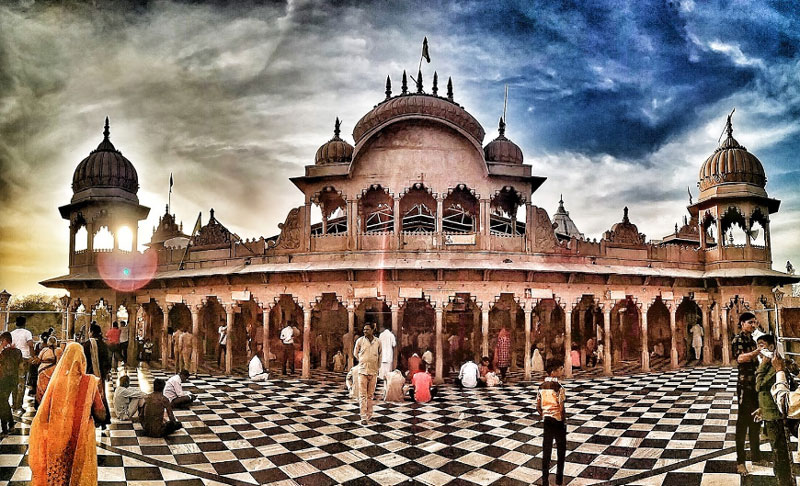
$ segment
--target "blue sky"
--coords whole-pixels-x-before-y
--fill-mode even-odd
[[[793,2],[596,1],[592,2],[406,2],[296,2],[261,5],[248,2],[145,2],[97,1],[95,7],[69,2],[26,2],[0,8],[0,202],[7,210],[0,227],[0,282],[9,281],[25,292],[38,290],[34,282],[66,271],[67,226],[55,209],[70,198],[69,180],[76,164],[100,142],[104,116],[111,116],[113,142],[138,167],[141,202],[153,208],[150,219],[140,226],[140,241],[147,241],[164,207],[170,170],[176,175],[172,209],[190,227],[197,213],[215,207],[218,219],[244,237],[272,236],[290,208],[301,204],[301,196],[287,179],[312,162],[316,148],[330,138],[334,117],[339,116],[348,139],[356,121],[382,98],[386,74],[398,84],[403,70],[416,71],[422,37],[428,35],[432,62],[422,67],[428,81],[435,69],[442,79],[453,76],[456,99],[487,129],[486,143],[495,137],[506,83],[509,87],[508,136],[520,145],[535,174],[549,177],[532,201],[552,213],[562,192],[575,223],[589,238],[597,238],[621,217],[623,205],[631,207],[631,219],[652,240],[665,236],[684,217],[688,186],[697,196],[697,175],[702,162],[715,149],[727,115],[734,106],[734,136],[765,164],[769,195],[782,200],[781,212],[772,216],[774,267],[782,269],[787,258],[800,263],[800,167],[797,162],[800,103],[800,26]]]

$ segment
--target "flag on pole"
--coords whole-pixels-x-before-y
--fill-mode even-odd
[[[429,53],[428,42],[427,37],[426,36],[423,41],[422,52],[422,58],[424,58],[429,64],[431,61]]]
[[[198,216],[197,220],[192,232],[192,236],[193,238],[196,234],[201,228],[201,214],[203,213],[199,213]]]
[[[170,189],[171,189],[174,183],[173,179],[173,175],[171,172],[170,177]]]

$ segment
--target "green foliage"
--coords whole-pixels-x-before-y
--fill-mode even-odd
[[[14,323],[17,316],[22,315],[27,318],[26,328],[31,331],[36,339],[43,332],[52,327],[58,331],[62,328],[62,314],[49,313],[25,314],[15,314],[15,311],[57,311],[58,298],[54,296],[50,296],[43,294],[32,294],[27,296],[13,297],[9,306],[10,313],[9,318],[9,330],[13,330],[15,327]]]

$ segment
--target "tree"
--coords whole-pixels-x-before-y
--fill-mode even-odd
[[[18,297],[13,297],[9,306],[9,326],[13,331],[15,318],[20,315],[25,316],[27,320],[26,327],[30,331],[37,336],[51,327],[57,330],[61,328],[62,316],[60,313],[51,313],[58,310],[57,305],[58,301],[57,297],[43,294],[31,294]],[[32,314],[28,313],[21,314],[14,311],[43,311],[45,312]]]

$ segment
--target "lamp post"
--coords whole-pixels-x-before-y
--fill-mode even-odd
[[[70,317],[69,306],[72,299],[66,294],[60,298],[59,301],[64,312],[64,321],[62,327],[62,339],[67,340],[69,336],[70,321]]]
[[[4,327],[4,331],[8,331],[9,311],[8,305],[11,297],[11,294],[4,289],[0,294],[0,311],[5,311]]]

